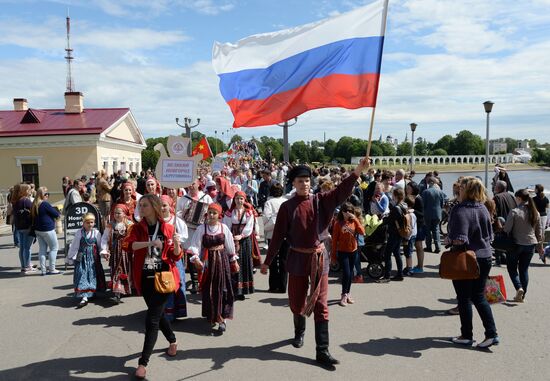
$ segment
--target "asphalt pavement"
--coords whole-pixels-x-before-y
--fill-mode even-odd
[[[255,277],[256,292],[244,301],[236,302],[234,319],[223,336],[211,336],[209,324],[200,315],[200,296],[188,296],[188,317],[173,324],[180,347],[176,358],[168,358],[164,353],[168,345],[161,333],[147,370],[149,380],[360,380],[375,378],[381,380],[548,380],[550,342],[549,315],[550,265],[544,266],[535,255],[530,270],[530,284],[525,303],[519,304],[509,301],[492,307],[502,344],[485,351],[457,346],[448,339],[459,334],[459,317],[444,313],[455,304],[451,282],[439,278],[437,273],[438,255],[426,253],[426,273],[387,284],[366,283],[352,285],[352,294],[356,303],[346,307],[339,306],[340,285],[337,276],[331,276],[329,293],[331,352],[342,363],[333,370],[327,370],[314,363],[315,347],[312,317],[308,320],[304,347],[296,350],[289,341],[293,334],[292,318],[285,294],[267,293],[267,277],[257,273]],[[61,275],[21,275],[17,251],[6,229],[0,239],[0,380],[61,380],[84,379],[131,380],[143,344],[145,305],[141,297],[124,298],[122,304],[117,305],[107,298],[98,298],[82,309],[76,309],[76,301],[72,296],[72,269]],[[474,310],[474,334],[477,341],[483,340],[483,326]],[[491,273],[505,275],[510,300],[515,294],[504,267],[494,267]],[[33,247],[33,262],[37,264],[36,255],[38,247],[35,243]]]

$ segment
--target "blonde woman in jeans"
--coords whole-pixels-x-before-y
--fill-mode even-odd
[[[465,280],[452,280],[457,296],[461,327],[461,335],[450,340],[454,343],[461,345],[472,346],[474,342],[473,337],[473,323],[472,304],[474,305],[483,323],[485,330],[485,339],[477,347],[483,349],[499,343],[496,327],[491,308],[484,294],[485,285],[492,265],[492,254],[491,243],[493,236],[491,217],[488,210],[484,204],[486,200],[485,188],[479,179],[473,178],[464,178],[460,184],[459,198],[461,202],[451,209],[449,217],[447,243],[475,252],[480,274],[477,279]]]
[[[518,206],[511,211],[506,220],[503,230],[511,236],[515,244],[515,248],[508,252],[507,263],[508,272],[516,291],[516,295],[514,301],[521,303],[524,301],[529,279],[528,274],[528,269],[536,247],[539,255],[543,253],[542,236],[542,231],[540,223],[540,216],[533,200],[526,189],[520,189],[515,194],[516,199]]]

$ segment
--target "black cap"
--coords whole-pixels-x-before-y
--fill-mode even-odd
[[[311,170],[308,166],[304,165],[299,165],[294,167],[289,171],[288,175],[288,179],[291,184],[293,182],[295,178],[300,177],[311,177]]]

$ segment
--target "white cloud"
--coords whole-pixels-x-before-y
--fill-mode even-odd
[[[142,51],[147,50],[152,50],[162,47],[171,46],[189,40],[188,36],[181,31],[175,30],[162,31],[143,28],[103,28],[83,22],[72,21],[72,37],[71,42],[73,46],[103,48],[103,49],[129,51],[136,50]],[[57,56],[66,44],[65,20],[59,18],[50,18],[42,24],[28,24],[20,20],[13,20],[3,19],[0,23],[0,45],[13,45],[50,52],[55,51]]]

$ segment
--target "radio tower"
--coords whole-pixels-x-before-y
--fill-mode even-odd
[[[72,77],[72,73],[71,62],[74,58],[72,55],[73,50],[70,45],[70,21],[69,12],[67,9],[66,25],[67,37],[67,41],[66,54],[65,58],[67,62],[67,67],[66,88],[66,92],[74,92],[74,82]]]

